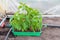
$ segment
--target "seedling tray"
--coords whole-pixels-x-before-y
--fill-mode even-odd
[[[40,32],[22,32],[14,31],[14,28],[12,28],[12,32],[14,36],[41,36],[41,32],[42,33],[40,28]],[[40,23],[41,25],[40,26],[42,27],[42,22]],[[12,19],[14,18],[10,18],[10,22]],[[42,19],[42,18],[41,17],[41,19]]]
[[[14,36],[41,36],[41,33],[43,32],[17,32],[12,29],[12,32]]]
[[[12,28],[12,32],[14,36],[41,36],[41,32],[42,33],[40,28],[40,32],[22,32],[14,31],[14,28]],[[41,25],[40,26],[42,27],[42,22],[40,23]],[[11,21],[13,18],[10,19],[10,20]]]
[[[12,31],[13,34],[17,36],[40,36],[41,35],[41,29],[42,29],[42,16],[39,11],[37,10],[27,6],[27,5],[25,5],[24,3],[20,3],[22,6],[19,6],[18,11],[14,14],[14,16],[10,19],[10,23],[13,28]],[[23,14],[20,14],[20,12],[19,12],[21,8],[23,8],[22,11]],[[30,31],[28,31],[28,28]],[[18,31],[18,30],[21,30],[21,31]],[[31,32],[31,29],[33,32]],[[26,32],[25,30],[27,30]],[[35,33],[34,31],[36,31]],[[33,10],[31,11],[31,10]],[[31,20],[31,19],[33,19]],[[30,24],[32,24],[30,25]],[[23,7],[24,7],[24,8]],[[24,12],[25,11],[25,12]],[[21,22],[21,23],[20,22]],[[14,30],[13,30],[14,29]],[[17,31],[16,30],[17,30]],[[40,31],[39,31],[40,30]],[[24,32],[23,32],[24,31]],[[39,31],[39,32],[38,31]]]

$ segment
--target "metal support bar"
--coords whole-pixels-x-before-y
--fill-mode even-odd
[[[5,20],[6,20],[7,16],[1,21],[0,25],[0,27]]]
[[[49,27],[60,28],[60,25],[52,24],[43,24],[44,27]]]
[[[45,17],[52,18],[56,17],[60,17],[60,15],[42,15],[43,19]]]

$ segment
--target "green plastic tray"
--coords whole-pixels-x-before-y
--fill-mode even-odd
[[[16,36],[41,36],[41,32],[17,32],[13,30],[12,31],[13,35]]]
[[[42,27],[42,15],[40,19],[41,21],[40,25],[41,29],[40,27],[40,32],[18,32],[13,30],[14,28],[12,30],[13,35],[16,36],[41,36],[42,31],[41,33]],[[14,18],[13,17],[9,19],[11,20],[10,21]],[[12,24],[12,26],[13,26],[13,25]]]

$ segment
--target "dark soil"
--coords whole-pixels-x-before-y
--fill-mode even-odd
[[[60,25],[60,18],[43,18],[43,23],[45,24],[49,24]]]
[[[25,30],[22,32],[34,32],[34,31],[31,30],[33,29],[27,29],[29,30]],[[17,30],[16,28],[15,32],[21,32],[23,31],[21,30]],[[40,30],[35,30],[35,32],[41,32],[40,31]]]
[[[47,27],[47,28],[44,28],[42,29],[42,35],[40,37],[32,37],[32,36],[29,36],[27,37],[27,36],[18,36],[18,37],[14,37],[14,36],[12,36],[12,33],[9,35],[9,38],[8,38],[9,40],[60,40],[60,28],[52,28],[52,27]],[[46,24],[49,23],[49,24],[57,24],[57,25],[60,25],[60,18],[45,18],[43,19],[43,23],[46,23]],[[0,40],[4,40],[5,37],[5,34],[4,35],[0,35]],[[9,29],[8,30],[4,28],[4,29],[1,29],[1,31],[3,31],[5,33],[5,31],[8,31]],[[2,33],[0,32],[2,34]],[[5,30],[4,29],[5,29]],[[7,32],[6,32],[7,33]]]
[[[42,35],[39,37],[34,37],[30,36],[26,37],[22,36],[18,37],[20,36],[16,37],[18,36],[15,37],[10,34],[9,38],[7,39],[12,40],[60,40],[60,30],[59,32],[60,28],[54,28],[46,27],[48,28],[44,28],[42,31]],[[4,40],[5,36],[6,35],[0,35],[0,39],[3,40]]]
[[[6,35],[9,30],[9,28],[0,28],[0,35]]]

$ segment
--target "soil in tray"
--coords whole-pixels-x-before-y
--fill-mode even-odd
[[[25,32],[35,32],[33,31],[28,30],[26,31],[22,31]],[[23,32],[20,30],[21,31],[17,30],[13,31],[16,32]],[[34,31],[37,32],[41,32],[39,31]]]
[[[30,29],[23,31],[26,32],[34,32],[34,31],[32,31],[31,27]],[[22,32],[22,30],[15,30],[15,32]],[[35,33],[36,32],[40,32],[40,30],[35,30]]]

